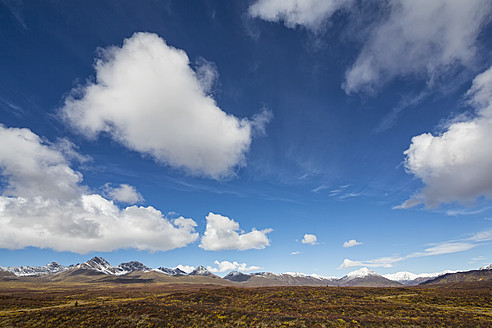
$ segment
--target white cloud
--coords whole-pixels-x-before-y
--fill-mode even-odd
[[[193,266],[179,264],[176,268],[177,268],[187,273],[189,273],[193,271],[194,269],[195,271],[195,267]]]
[[[239,263],[236,261],[232,262],[226,261],[219,261],[217,260],[213,263],[218,267],[214,267],[208,266],[207,269],[211,272],[217,273],[218,272],[235,271],[233,270],[240,271],[251,271],[258,270],[261,268],[257,266],[252,266],[248,267],[245,263]]]
[[[78,183],[82,181],[82,174],[71,169],[68,162],[61,152],[52,147],[48,147],[38,136],[27,129],[9,129],[0,124],[0,167],[2,175],[7,179],[8,183],[3,196],[24,197],[34,197],[40,195],[65,201],[75,200],[85,188]]]
[[[488,229],[490,230],[486,230],[476,233],[472,234],[467,240],[476,241],[474,242],[491,241],[492,239],[492,229]]]
[[[216,65],[212,62],[208,61],[201,57],[196,61],[197,68],[196,66],[196,75],[199,82],[202,88],[205,93],[210,93],[212,90],[218,79],[219,74]]]
[[[113,187],[109,183],[104,186],[104,191],[108,196],[112,200],[124,203],[130,204],[134,204],[143,201],[143,197],[134,187],[127,184],[122,184],[117,187]]]
[[[218,214],[209,213],[206,218],[207,222],[206,229],[202,238],[199,247],[200,247],[206,250],[237,250],[258,249],[262,249],[270,245],[269,241],[266,235],[274,230],[271,229],[265,229],[260,231],[255,229],[248,233],[239,233],[240,229],[239,224],[232,219]]]
[[[214,84],[217,74],[215,67],[210,62],[200,61],[196,73],[190,66],[189,59],[184,51],[167,45],[164,40],[155,34],[145,33],[135,33],[132,37],[125,40],[122,47],[113,46],[100,50],[100,57],[95,62],[96,80],[73,90],[67,98],[61,112],[62,117],[78,131],[89,138],[94,139],[103,133],[130,149],[150,156],[158,162],[183,169],[192,174],[206,176],[217,179],[233,175],[235,167],[244,166],[245,154],[249,149],[254,129],[263,129],[267,121],[259,121],[237,118],[222,111],[211,96],[207,94]]]
[[[363,91],[374,92],[382,85],[395,78],[413,76],[424,77],[430,86],[452,73],[454,68],[460,66],[473,67],[476,53],[476,40],[483,26],[491,20],[492,4],[487,0],[452,1],[444,0],[416,0],[412,1],[402,0],[380,1],[377,5],[376,21],[359,16],[367,13],[363,4],[350,0],[258,0],[249,7],[250,16],[273,22],[282,22],[289,28],[300,26],[316,31],[337,11],[345,10],[351,13],[349,19],[352,24],[361,20],[366,22],[362,27],[370,30],[362,49],[353,65],[347,70],[343,87],[347,94]]]
[[[342,264],[337,268],[339,269],[346,269],[352,267],[364,266],[367,267],[392,267],[392,264],[399,261],[403,260],[403,258],[399,257],[382,257],[384,258],[379,258],[371,260],[363,261],[354,261],[349,259],[345,259]]]
[[[444,242],[425,249],[424,252],[418,252],[410,254],[405,258],[410,258],[427,256],[438,255],[453,253],[464,251],[468,250],[477,246],[478,245],[466,242]]]
[[[330,17],[336,11],[348,7],[354,0],[258,0],[249,7],[249,14],[253,17],[261,18],[266,21],[275,22],[283,22],[287,27],[292,28],[299,26],[303,26],[310,29],[315,30],[319,29],[324,21]]]
[[[369,267],[392,267],[394,263],[413,258],[440,255],[460,252],[469,250],[479,245],[478,244],[465,241],[461,242],[444,242],[435,244],[430,247],[425,248],[423,252],[416,252],[403,256],[397,256],[383,257],[370,260],[363,260],[365,261],[345,259],[338,269],[344,269],[352,267],[364,266]],[[466,240],[473,240],[471,237]]]
[[[299,251],[294,251],[289,254],[291,255],[297,255],[302,253]]]
[[[485,0],[454,1],[442,0],[416,0],[412,1],[400,0],[389,0],[389,14],[384,21],[375,27],[353,66],[346,72],[346,80],[343,86],[347,93],[362,91],[375,91],[381,85],[397,77],[406,77],[412,75],[422,75],[426,77],[430,86],[457,65],[472,66],[476,50],[476,39],[483,26],[490,18],[492,7],[491,1]]]
[[[343,243],[343,247],[345,248],[352,247],[359,245],[363,244],[361,243],[363,242],[359,242],[355,240],[348,240],[350,241],[346,241]]]
[[[304,244],[308,244],[313,245],[317,244],[317,239],[316,235],[312,234],[305,234],[302,240],[303,245]]]
[[[122,248],[134,248],[140,250],[163,251],[185,246],[199,238],[194,229],[196,223],[191,219],[179,218],[168,221],[160,211],[152,207],[142,207],[132,206],[121,209],[100,195],[90,193],[87,187],[81,184],[82,174],[70,168],[68,161],[56,147],[48,144],[28,129],[8,128],[0,125],[0,165],[1,173],[6,183],[6,187],[0,198],[0,224],[2,231],[0,235],[0,248],[19,249],[30,246],[82,253],[94,251],[110,251]]]
[[[406,171],[421,179],[425,186],[423,190],[396,208],[409,208],[423,203],[430,208],[443,203],[448,203],[456,201],[463,203],[469,203],[481,196],[492,197],[492,176],[489,171],[492,166],[492,152],[489,147],[492,143],[492,67],[475,78],[471,88],[468,92],[469,102],[476,110],[476,116],[463,121],[451,123],[445,132],[440,135],[434,136],[428,133],[413,137],[411,145],[404,153],[406,155],[405,164]]]

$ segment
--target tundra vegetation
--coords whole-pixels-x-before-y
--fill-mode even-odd
[[[0,327],[228,327],[392,327],[396,326],[415,327],[492,327],[492,283],[482,282],[428,286],[390,288],[344,287],[272,287],[240,288],[215,285],[181,284],[77,284],[55,283],[35,284],[11,281],[0,283]]]

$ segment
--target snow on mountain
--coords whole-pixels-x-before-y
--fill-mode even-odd
[[[241,272],[237,271],[232,271],[225,276],[222,278],[224,279],[237,282],[241,282],[249,280],[252,276],[251,274],[245,274]]]
[[[454,273],[458,271],[446,270],[445,271],[432,273],[424,273],[416,274],[409,272],[399,272],[391,274],[386,274],[382,276],[386,278],[395,281],[399,282],[405,285],[417,285],[424,282],[449,273]]]
[[[311,274],[310,276],[317,279],[324,280],[337,280],[338,278],[334,276],[323,276],[315,274]]]
[[[492,264],[489,264],[489,265],[481,267],[479,270],[492,270]]]
[[[68,270],[69,268],[59,264],[56,262],[52,262],[46,265],[38,267],[34,266],[8,267],[0,267],[0,270],[10,272],[18,276],[34,276],[48,274],[52,274],[62,272]]]
[[[114,267],[102,257],[98,257],[96,256],[90,260],[83,263],[75,266],[76,269],[84,269],[97,271],[105,274],[116,275],[122,275],[127,273],[129,273],[121,268],[115,267]]]
[[[349,273],[344,277],[342,279],[346,278],[350,279],[363,278],[369,276],[381,276],[375,272],[365,267],[362,268]]]
[[[335,280],[339,278],[335,277],[327,277],[315,274],[311,274],[309,275],[304,273],[298,272],[285,272],[284,275],[288,275],[294,277],[299,277],[308,278],[308,277],[317,279],[322,280]]]
[[[162,267],[161,267],[152,270],[168,275],[173,276],[183,275],[187,275],[187,273],[182,270],[178,268],[173,268],[173,269]]]
[[[308,275],[300,272],[286,272],[283,274],[288,275],[289,275],[293,277],[308,277]]]
[[[386,274],[382,276],[386,278],[395,281],[407,281],[414,280],[418,278],[433,278],[449,273],[454,273],[458,271],[446,270],[445,271],[433,273],[426,273],[416,274],[409,272],[399,272],[392,274]]]
[[[203,266],[198,266],[197,268],[188,274],[188,275],[192,276],[196,275],[197,276],[216,276],[213,274],[207,269]]]
[[[121,271],[123,272],[128,272],[126,273],[137,271],[142,271],[146,272],[147,271],[151,271],[152,269],[146,266],[140,262],[136,261],[132,261],[130,262],[122,263],[115,268],[123,270]]]
[[[395,281],[410,281],[415,279],[419,277],[419,275],[409,272],[396,272],[398,273],[388,274],[384,274],[383,277]]]

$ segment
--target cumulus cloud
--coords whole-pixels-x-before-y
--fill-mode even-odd
[[[117,187],[114,187],[109,183],[104,186],[104,191],[108,197],[112,200],[119,202],[130,204],[134,204],[143,201],[143,197],[133,186],[126,184],[121,184]]]
[[[234,169],[245,164],[245,155],[251,144],[253,130],[258,128],[263,129],[267,122],[244,119],[239,119],[222,111],[209,93],[218,75],[214,64],[200,59],[196,73],[190,66],[188,57],[184,51],[170,46],[161,38],[155,34],[147,33],[135,33],[132,37],[124,40],[122,47],[114,46],[99,50],[100,56],[95,62],[96,80],[74,89],[66,99],[60,112],[65,121],[86,137],[95,139],[102,133],[128,148],[142,154],[149,155],[157,162],[182,169],[191,174],[205,176],[217,179],[233,175]]]
[[[330,17],[336,11],[348,7],[354,0],[258,0],[249,7],[249,16],[260,18],[266,21],[275,22],[283,22],[287,27],[292,28],[298,26],[302,26],[314,30],[319,29],[324,21]]]
[[[389,15],[375,27],[354,64],[346,73],[346,78],[343,88],[348,94],[361,91],[375,92],[378,87],[396,77],[404,77],[412,75],[426,76],[428,84],[432,84],[457,65],[469,66],[473,64],[476,48],[476,39],[484,24],[489,21],[492,8],[492,3],[487,0],[456,1],[438,0],[429,1],[425,0],[408,1],[404,0],[389,0]]]
[[[271,229],[265,229],[260,231],[253,228],[252,232],[246,233],[240,231],[239,223],[227,217],[217,214],[209,213],[206,218],[207,222],[205,231],[201,241],[200,247],[206,250],[237,250],[258,249],[262,249],[270,245],[270,243],[266,235],[274,230]]]
[[[343,247],[345,248],[352,247],[359,245],[363,244],[361,243],[363,242],[359,242],[355,240],[348,240],[350,241],[346,241],[343,243]]]
[[[2,175],[7,180],[7,184],[6,188],[3,192],[4,196],[23,197],[34,197],[40,195],[65,201],[70,201],[75,199],[86,189],[78,183],[82,181],[82,174],[71,169],[68,162],[61,152],[52,147],[43,144],[41,138],[27,129],[9,129],[0,124],[0,167]]]
[[[428,207],[434,207],[442,203],[458,202],[466,204],[481,196],[492,197],[492,176],[489,171],[492,166],[492,153],[489,149],[492,144],[492,67],[475,78],[471,87],[467,94],[469,103],[476,109],[476,114],[471,118],[452,123],[443,134],[434,136],[430,133],[426,133],[413,137],[411,144],[405,152],[405,167],[408,173],[412,174],[421,179],[425,186],[423,190],[395,208],[410,208],[423,203]]]
[[[112,202],[98,194],[90,193],[88,188],[82,184],[82,174],[72,169],[64,156],[56,147],[45,142],[29,129],[7,128],[0,125],[0,170],[6,186],[0,198],[0,225],[2,229],[0,236],[0,248],[19,249],[30,246],[82,253],[94,251],[110,251],[122,248],[134,248],[140,250],[163,251],[185,246],[199,238],[194,228],[196,224],[193,220],[181,217],[174,220],[167,220],[160,211],[150,206],[146,207],[131,206],[121,209]]]
[[[312,234],[305,234],[302,240],[303,245],[304,244],[308,244],[313,245],[317,244],[317,239],[316,235]]]
[[[251,271],[258,270],[261,268],[257,266],[252,266],[248,267],[245,263],[239,263],[236,261],[232,262],[226,261],[219,261],[217,260],[213,263],[218,267],[214,267],[208,266],[207,269],[211,272],[217,273],[219,272],[221,273],[224,272],[237,270],[235,271]]]

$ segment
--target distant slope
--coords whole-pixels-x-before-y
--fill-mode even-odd
[[[418,285],[426,281],[430,280],[448,273],[454,273],[458,271],[454,271],[446,270],[447,271],[432,273],[426,273],[416,274],[409,272],[399,272],[391,274],[386,274],[382,276],[386,278],[400,283],[406,286],[411,286]]]
[[[435,285],[453,283],[475,282],[484,281],[492,281],[492,270],[474,270],[470,271],[453,273],[449,273],[427,281],[419,285]]]
[[[236,271],[232,271],[222,279],[224,279],[240,283],[243,286],[265,287],[266,286],[321,286],[332,285],[336,278],[317,276],[319,275],[310,275],[294,272],[278,274],[267,272],[263,272],[250,274],[246,274]]]
[[[403,285],[399,283],[386,278],[367,268],[362,268],[348,274],[340,279],[336,280],[336,285],[342,287],[398,287]]]

